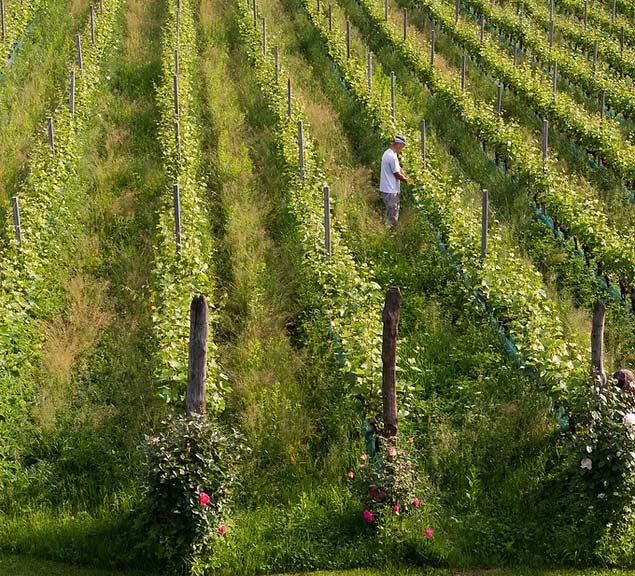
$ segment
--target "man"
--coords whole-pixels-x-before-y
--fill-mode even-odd
[[[381,160],[380,192],[386,207],[386,222],[391,227],[395,225],[399,216],[400,198],[400,181],[407,182],[407,178],[400,165],[398,155],[406,144],[405,137],[399,136],[395,136],[390,146],[384,153]]]

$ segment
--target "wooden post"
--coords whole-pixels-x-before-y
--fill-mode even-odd
[[[625,33],[624,26],[621,27],[620,38],[620,56],[623,56],[624,47],[625,39]]]
[[[347,19],[345,25],[345,31],[346,51],[346,55],[347,59],[350,59],[351,53],[351,33],[350,20]]]
[[[316,5],[316,10],[319,17],[320,13],[321,5],[320,0],[317,0]]]
[[[175,48],[174,52],[175,70],[175,74],[178,76],[180,73],[180,69],[179,50]]]
[[[481,247],[481,260],[485,259],[487,252],[488,228],[488,213],[489,195],[487,189],[482,189],[482,224]]]
[[[368,90],[370,91],[372,88],[372,53],[369,49],[367,52],[367,80]]]
[[[54,132],[53,121],[53,120],[51,116],[47,117],[47,129],[50,148],[52,152],[55,152]]]
[[[584,3],[584,25],[585,31],[588,27],[588,0],[585,0]]]
[[[485,28],[485,17],[482,13],[480,16],[480,42],[482,43],[484,42]]]
[[[551,19],[549,23],[549,46],[551,50],[553,48],[554,38],[555,24],[553,19]]]
[[[17,196],[12,196],[12,206],[13,214],[14,228],[17,244],[20,248],[22,244],[21,235],[21,225],[18,198]]]
[[[545,166],[548,155],[548,120],[544,119],[543,121],[542,144],[542,148],[543,166]]]
[[[422,163],[425,167],[426,161],[426,122],[423,118],[420,123],[421,148],[421,153]]]
[[[597,38],[594,42],[593,55],[593,71],[595,74],[597,66],[598,48],[598,41]]]
[[[557,61],[554,61],[553,67],[552,86],[552,90],[554,97],[556,96],[557,92],[557,73],[558,75]]]
[[[430,66],[434,66],[435,49],[436,33],[434,29],[433,29],[431,33],[431,38],[430,59]]]
[[[611,18],[612,22],[615,22],[616,16],[616,0],[613,0],[612,5],[612,14]]]
[[[518,48],[516,44],[514,44],[513,55],[513,66],[516,67],[518,62]]]
[[[280,83],[279,82],[279,47],[275,45],[274,50],[274,76],[276,84]]]
[[[455,24],[457,24],[459,19],[460,10],[461,4],[461,0],[456,0],[455,5]]]
[[[180,44],[180,14],[181,16],[180,7],[180,1],[178,7],[177,5],[176,22],[176,32],[177,48]],[[247,0],[248,2],[249,4],[249,0]]]
[[[606,308],[602,301],[598,301],[594,303],[593,312],[592,329],[591,336],[592,374],[594,382],[601,387],[606,383],[606,375],[604,371],[603,361],[604,351],[604,329]]]
[[[549,4],[550,20],[553,20],[554,16],[554,0],[550,0]]]
[[[497,88],[497,104],[496,108],[497,112],[497,117],[501,117],[502,107],[503,85],[500,83],[498,83]]]
[[[80,71],[83,71],[83,58],[82,53],[81,38],[80,34],[76,34],[75,40],[76,40],[77,61],[78,65]]]
[[[173,78],[173,92],[174,108],[175,114],[178,119],[180,113],[179,96],[179,90],[178,75],[174,73]]]
[[[303,130],[303,124],[302,120],[299,120],[297,125],[298,129],[298,144],[299,166],[299,174],[301,179],[304,180],[305,176],[305,162],[304,153]]]
[[[323,190],[324,194],[324,216],[325,238],[325,251],[326,255],[330,258],[332,254],[331,247],[330,217],[330,189],[328,185],[325,185]]]
[[[406,41],[407,37],[408,19],[408,15],[407,8],[403,8],[403,38],[404,42]]]
[[[466,57],[464,53],[461,57],[461,89],[463,90],[465,89],[466,75]]]
[[[90,27],[91,37],[91,45],[93,45],[94,47],[95,41],[95,12],[94,7],[91,3],[89,10]]]
[[[389,0],[384,0],[384,19],[387,23],[388,20],[389,8]]]
[[[75,74],[75,70],[72,70],[71,73],[70,78],[69,101],[69,110],[71,115],[74,115],[75,111],[75,80],[76,82]]]
[[[253,0],[253,24],[255,28],[257,25],[257,0]]]
[[[206,414],[206,393],[208,337],[208,307],[205,297],[199,294],[194,296],[190,308],[190,331],[188,365],[188,383],[186,395],[186,412],[188,417],[197,414]]]
[[[605,115],[605,91],[604,89],[600,91],[600,125],[603,126]]]
[[[178,182],[173,185],[174,218],[175,224],[175,236],[176,250],[179,254],[181,250],[181,217],[180,194],[180,188]]]
[[[103,14],[103,0],[100,0],[99,4],[100,10],[100,14]]]
[[[6,39],[6,25],[5,4],[5,0],[0,0],[0,23],[2,39],[3,43]]]
[[[291,118],[292,110],[292,88],[291,79],[289,76],[287,83],[287,115],[289,119]]]
[[[390,76],[391,98],[391,115],[392,121],[394,124],[396,115],[395,104],[395,73],[391,70]]]
[[[398,431],[398,417],[396,393],[396,355],[401,296],[399,287],[390,287],[387,292],[382,315],[383,325],[382,360],[382,392],[383,406],[384,434],[389,441],[394,440]]]
[[[264,16],[262,19],[262,41],[263,55],[266,59],[267,53],[267,36],[266,19]]]
[[[328,13],[328,26],[329,32],[332,32],[332,6],[333,5],[329,4]]]

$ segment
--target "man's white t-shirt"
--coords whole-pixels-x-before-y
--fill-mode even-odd
[[[381,163],[380,186],[380,191],[386,193],[400,193],[400,181],[393,175],[401,170],[397,153],[389,147],[382,156]]]

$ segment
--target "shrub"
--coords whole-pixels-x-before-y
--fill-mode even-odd
[[[237,480],[238,465],[245,448],[240,435],[235,431],[225,432],[214,422],[203,416],[195,416],[191,418],[179,417],[170,422],[163,422],[163,429],[159,434],[147,437],[141,448],[145,455],[146,465],[144,470],[145,498],[139,515],[140,527],[145,532],[143,540],[148,552],[174,570],[184,573],[190,571],[195,559],[210,551],[215,539],[224,537],[227,529],[224,523],[227,517],[229,499]]]

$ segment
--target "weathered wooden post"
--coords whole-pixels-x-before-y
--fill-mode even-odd
[[[372,88],[372,53],[369,49],[367,52],[367,83],[369,92]]]
[[[13,195],[12,200],[12,205],[14,228],[15,234],[18,247],[21,247],[22,243],[21,236],[21,226],[19,206],[18,197]]]
[[[350,59],[351,53],[351,29],[350,20],[347,19],[345,23],[345,31],[346,51],[346,55],[347,59]]]
[[[321,8],[321,4],[320,0],[317,0],[316,5],[316,10],[318,15],[320,14]]]
[[[516,44],[514,44],[513,55],[513,66],[516,67],[518,63],[518,48]]]
[[[277,85],[279,82],[279,47],[275,45],[274,50],[274,78]]]
[[[426,163],[426,122],[423,118],[420,123],[420,127],[421,149],[421,153],[422,163],[424,167]]]
[[[604,371],[603,361],[604,353],[604,329],[606,308],[602,301],[596,301],[593,307],[593,313],[591,339],[592,364],[591,368],[593,380],[601,387],[606,384],[606,375]]]
[[[305,162],[304,153],[303,130],[303,124],[302,120],[299,120],[297,125],[298,133],[298,146],[299,168],[299,176],[303,181],[305,177]]]
[[[178,182],[173,185],[174,218],[175,224],[175,238],[176,250],[179,254],[181,250],[181,216],[180,193],[180,188]]]
[[[542,151],[543,167],[545,167],[548,156],[548,120],[544,119],[543,121],[542,142]]]
[[[396,287],[390,287],[387,292],[382,315],[383,325],[382,360],[382,391],[384,428],[383,432],[389,443],[394,441],[398,431],[398,417],[396,393],[396,355],[401,296],[400,289]]]
[[[254,29],[257,25],[257,0],[253,0],[253,21]]]
[[[328,26],[329,32],[332,32],[332,6],[333,5],[329,4],[328,13]]]
[[[100,14],[103,14],[103,0],[100,0],[99,4]]]
[[[487,189],[482,189],[482,224],[481,247],[481,260],[485,259],[487,252],[488,226],[488,215],[489,195]]]
[[[178,75],[174,73],[173,78],[173,90],[174,112],[178,119],[180,111],[179,98],[179,88]]]
[[[47,116],[47,129],[49,144],[50,148],[52,152],[55,152],[55,142],[54,135],[53,118],[49,116],[48,118]]]
[[[331,247],[331,237],[330,214],[330,189],[328,185],[325,185],[323,190],[324,196],[324,217],[325,239],[325,251],[326,255],[330,258],[332,254]]]
[[[390,76],[391,99],[391,115],[392,121],[394,124],[396,115],[395,104],[395,75],[394,71],[391,71]]]
[[[95,41],[95,12],[94,7],[91,3],[89,10],[90,29],[91,37],[91,45],[93,45],[94,47]]]
[[[482,43],[484,42],[485,28],[485,17],[482,13],[480,16],[480,42]]]
[[[80,71],[83,71],[83,60],[82,51],[81,38],[80,34],[76,34],[75,39],[77,55],[77,60],[78,66]]]
[[[455,5],[455,24],[457,24],[459,19],[461,4],[461,0],[456,0]]]
[[[466,55],[462,53],[461,60],[461,89],[465,91],[466,75]]]
[[[497,86],[497,96],[496,113],[497,117],[501,117],[502,107],[503,85],[499,82]]]
[[[71,115],[73,116],[75,112],[75,80],[76,82],[75,74],[75,70],[72,70],[70,76],[69,99],[69,110]]]
[[[557,61],[554,61],[553,67],[552,82],[552,90],[554,97],[556,96],[557,92],[557,76],[558,72],[557,65]]]
[[[262,19],[262,41],[263,55],[266,59],[267,53],[267,36],[266,19],[264,16]]]
[[[205,296],[199,294],[194,296],[190,308],[190,331],[188,365],[188,383],[186,395],[186,416],[191,417],[195,414],[204,415],[206,411],[206,395],[208,336],[208,307]]]
[[[549,23],[549,48],[551,49],[553,48],[555,27],[554,19],[552,18]]]
[[[593,72],[595,73],[597,68],[598,48],[598,42],[597,38],[594,42],[593,55]]]
[[[287,86],[287,115],[289,119],[291,118],[292,110],[292,88],[291,79],[292,78],[288,77]]]
[[[408,15],[407,8],[403,8],[403,38],[404,42],[406,41],[407,37],[408,19]]]
[[[174,74],[179,75],[180,73],[180,67],[179,54],[179,50],[175,48],[174,53],[175,70]]]
[[[585,31],[588,27],[588,0],[585,0],[584,3],[584,25]]]
[[[0,23],[2,39],[3,43],[6,39],[6,25],[5,4],[5,0],[0,0]]]
[[[389,8],[389,0],[384,0],[384,19],[387,23],[388,20]]]
[[[615,22],[616,16],[616,0],[613,0],[612,5],[612,9],[611,18],[612,22]]]
[[[431,31],[430,58],[430,66],[434,66],[435,51],[436,33],[434,29]]]

